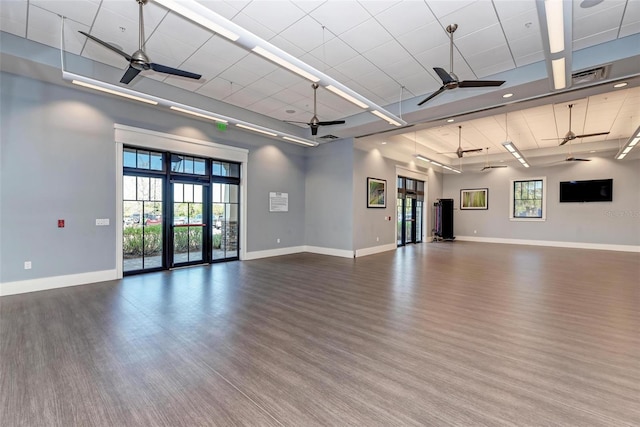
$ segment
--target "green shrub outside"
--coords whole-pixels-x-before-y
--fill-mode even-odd
[[[162,250],[162,224],[139,227],[125,227],[123,231],[123,253],[125,257],[134,257],[160,255]],[[196,250],[200,249],[202,240],[202,227],[182,227],[174,229],[174,251],[178,253],[186,252],[189,250]],[[213,235],[213,244],[214,248],[220,248],[221,244],[221,235]]]

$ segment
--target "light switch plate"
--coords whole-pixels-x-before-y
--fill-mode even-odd
[[[107,218],[103,218],[105,219],[96,219],[96,226],[107,226],[110,224],[110,220]]]

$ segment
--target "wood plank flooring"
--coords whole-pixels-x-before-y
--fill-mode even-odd
[[[441,426],[623,426],[640,425],[640,254],[601,251],[460,242],[421,244],[354,260],[311,254],[302,254],[133,276],[117,281],[0,298],[0,423],[4,426],[160,426],[255,425],[298,426],[331,425],[393,426],[416,425]]]

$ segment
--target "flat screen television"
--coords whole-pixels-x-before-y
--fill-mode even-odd
[[[572,181],[560,182],[560,203],[575,202],[612,202],[612,195],[613,179],[602,179],[600,180]]]

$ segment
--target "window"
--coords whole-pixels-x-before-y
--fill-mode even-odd
[[[534,178],[526,180],[512,180],[510,194],[510,219],[515,220],[533,220],[542,221],[546,219],[546,178],[542,177],[540,178]]]
[[[163,161],[163,154],[158,152],[132,148],[124,148],[123,155],[123,166],[126,168],[133,168],[147,170],[162,171],[164,170]]]

